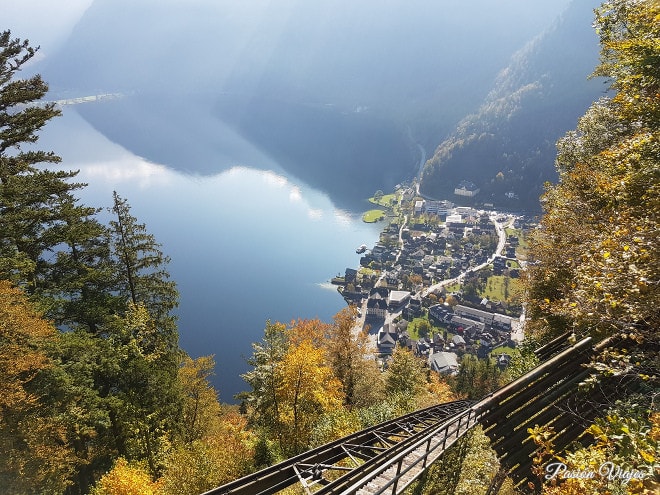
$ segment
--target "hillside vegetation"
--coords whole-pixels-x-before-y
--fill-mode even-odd
[[[331,321],[266,322],[262,341],[255,343],[244,378],[249,388],[239,399],[240,406],[222,405],[209,380],[216,367],[212,355],[191,359],[179,345],[176,317],[178,291],[167,270],[169,260],[150,231],[133,216],[128,201],[115,192],[106,214],[81,204],[75,194],[86,186],[76,182],[76,172],[61,171],[56,153],[36,150],[39,130],[60,113],[53,104],[38,104],[48,89],[41,77],[19,78],[21,68],[35,56],[36,50],[7,31],[0,34],[0,396],[0,488],[6,494],[114,495],[118,494],[193,495],[362,428],[434,403],[487,394],[511,378],[487,361],[464,360],[454,381],[433,373],[407,349],[397,347],[385,371],[378,368],[364,333],[355,333],[356,308],[348,307]],[[557,160],[559,183],[546,189],[542,225],[530,240],[526,294],[528,345],[569,332],[570,337],[618,338],[625,344],[618,350],[609,348],[593,363],[594,377],[581,386],[595,386],[610,377],[625,385],[608,404],[595,404],[603,415],[586,429],[585,442],[559,453],[552,446],[553,432],[540,427],[529,432],[540,448],[536,459],[540,480],[533,489],[547,494],[658,493],[660,414],[657,409],[660,285],[658,214],[660,210],[660,6],[656,0],[609,0],[597,11],[596,24],[602,50],[595,74],[609,80],[612,96],[595,101],[572,131],[559,141]],[[500,468],[479,429],[460,442],[410,493],[484,494]],[[595,470],[605,461],[649,475],[632,479],[544,479],[544,465],[557,459],[573,470]],[[500,493],[515,493],[508,482]]]

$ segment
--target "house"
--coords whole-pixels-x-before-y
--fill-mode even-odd
[[[466,318],[477,321],[482,322],[488,325],[492,324],[494,316],[494,314],[489,312],[484,311],[472,308],[462,305],[458,305],[454,307],[454,313],[461,317]]]
[[[396,311],[403,308],[410,299],[411,293],[408,291],[404,291],[392,290],[389,295],[388,306],[392,311]]]
[[[371,289],[369,293],[369,297],[375,296],[377,293],[381,298],[386,299],[389,297],[390,292],[388,288],[384,287],[375,287]]]
[[[470,319],[461,317],[455,314],[451,316],[450,323],[450,328],[459,332],[467,332],[471,334],[479,334],[484,331],[485,327],[484,323]]]
[[[493,318],[492,324],[493,326],[503,330],[510,331],[513,325],[513,318],[508,316],[494,313]]]
[[[454,204],[448,201],[444,200],[438,201],[428,201],[425,208],[427,213],[434,214],[441,216],[447,215],[454,206]]]
[[[460,222],[449,222],[449,220],[446,224],[447,228],[448,229],[450,233],[458,234],[462,235],[465,231],[465,229],[466,225],[464,223]]]
[[[399,337],[395,329],[390,324],[386,324],[377,332],[377,345],[379,353],[384,354],[391,354],[396,345]]]
[[[444,349],[445,341],[441,333],[435,333],[433,336],[432,341],[432,345],[434,352],[438,352],[443,350]]]
[[[431,370],[445,374],[456,374],[459,368],[457,356],[455,353],[449,352],[435,352],[429,356],[428,363]]]
[[[376,294],[368,298],[367,305],[367,313],[366,317],[369,319],[371,318],[375,319],[384,320],[387,314],[388,304],[386,299],[380,296],[380,294]]]
[[[407,305],[403,308],[402,313],[402,317],[409,321],[413,319],[422,315],[422,304],[420,299],[416,298],[410,298]]]
[[[449,307],[442,304],[436,304],[429,307],[429,316],[434,319],[438,322],[442,322],[447,321],[450,311]]]
[[[451,340],[451,343],[455,346],[460,348],[464,348],[466,343],[464,338],[462,336],[458,335],[454,335]]]
[[[504,354],[500,354],[497,358],[497,366],[502,370],[506,368],[509,364],[511,360],[511,356],[509,354],[503,353]]]
[[[453,193],[459,196],[469,197],[473,197],[477,195],[481,190],[473,183],[471,181],[463,180],[458,184]]]
[[[415,196],[415,191],[411,188],[405,188],[403,192],[401,197],[402,201],[411,201]]]

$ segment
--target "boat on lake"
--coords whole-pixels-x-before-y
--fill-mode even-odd
[[[363,253],[367,250],[367,246],[365,244],[361,244],[356,250],[357,255],[358,254],[362,254]]]

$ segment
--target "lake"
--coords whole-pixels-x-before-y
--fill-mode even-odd
[[[319,318],[327,322],[346,304],[328,280],[348,267],[357,267],[360,261],[354,249],[361,244],[373,245],[378,239],[380,226],[361,222],[361,211],[348,211],[338,208],[326,194],[286,175],[277,164],[256,150],[245,150],[251,163],[240,163],[216,175],[188,175],[148,161],[111,142],[82,119],[73,107],[65,107],[62,117],[53,120],[42,130],[39,148],[54,151],[62,157],[64,169],[80,169],[78,179],[90,184],[79,194],[83,203],[101,207],[110,207],[113,189],[129,201],[133,213],[161,243],[164,252],[172,258],[169,270],[180,291],[179,323],[180,345],[193,357],[215,354],[216,374],[214,381],[223,402],[232,402],[234,394],[247,388],[239,375],[248,369],[245,358],[251,354],[251,343],[261,340],[266,320],[286,322],[299,318]]]

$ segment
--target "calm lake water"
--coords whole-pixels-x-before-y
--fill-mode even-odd
[[[361,212],[349,212],[336,208],[327,195],[283,174],[277,164],[253,151],[253,163],[237,163],[235,167],[213,176],[184,175],[136,156],[108,140],[86,123],[72,107],[66,107],[63,116],[51,122],[42,132],[38,147],[54,151],[62,157],[65,169],[80,169],[79,179],[90,185],[79,195],[85,204],[103,207],[110,206],[113,189],[129,200],[133,213],[162,244],[164,252],[172,258],[169,270],[180,291],[179,328],[181,346],[193,357],[214,354],[216,359],[216,384],[223,402],[232,402],[234,394],[247,388],[239,375],[248,369],[244,358],[252,354],[250,343],[261,340],[266,320],[286,322],[299,318],[319,318],[327,322],[346,304],[328,280],[347,267],[356,267],[360,260],[354,249],[361,244],[374,245],[381,227],[362,223]]]

